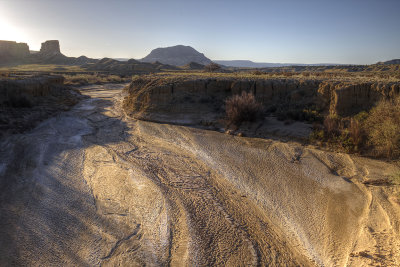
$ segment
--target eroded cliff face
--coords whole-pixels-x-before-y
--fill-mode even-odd
[[[0,41],[0,64],[48,64],[75,65],[81,65],[91,63],[95,63],[99,60],[89,58],[82,56],[78,58],[72,57],[68,57],[62,54],[60,49],[60,45],[58,40],[49,40],[49,41],[42,42],[40,52],[36,53],[30,53],[29,46],[25,43],[17,43],[13,41]]]
[[[3,135],[15,133],[19,133],[32,128],[41,121],[61,111],[67,110],[78,102],[83,97],[76,91],[63,85],[64,77],[60,76],[39,76],[32,77],[0,79],[0,140]]]
[[[61,54],[59,42],[58,40],[50,40],[41,44],[41,46],[40,53],[44,55],[54,55]]]
[[[400,94],[400,82],[364,82],[360,83],[350,82],[323,81],[319,86],[318,92],[322,100],[326,103],[327,111],[331,114],[336,114],[342,116],[350,116],[356,114],[361,111],[368,110],[381,100],[386,99],[390,99]]]
[[[340,116],[348,116],[356,114],[363,110],[368,110],[380,100],[390,98],[399,93],[400,82],[347,82],[316,80],[279,79],[256,79],[227,77],[215,78],[183,77],[174,77],[158,75],[149,75],[134,80],[125,90],[129,93],[124,102],[125,109],[128,114],[140,119],[170,122],[172,117],[179,118],[183,124],[186,117],[188,124],[206,118],[214,118],[223,107],[225,99],[232,95],[239,94],[243,91],[252,92],[258,101],[264,104],[267,108],[273,106],[279,109],[299,109],[312,107],[326,114],[336,114]]]
[[[214,113],[223,107],[225,99],[232,95],[239,94],[243,91],[249,92],[253,92],[257,99],[259,101],[266,105],[279,105],[283,104],[292,105],[306,105],[317,102],[317,97],[318,83],[314,81],[285,80],[281,79],[273,80],[263,80],[261,79],[251,80],[228,78],[219,78],[215,79],[211,78],[192,79],[182,77],[173,79],[154,76],[156,77],[145,77],[134,80],[125,90],[129,92],[129,96],[125,100],[125,107],[128,113],[143,119],[151,119],[155,116],[161,116],[169,114],[184,114],[190,116],[194,116]]]
[[[23,79],[14,80],[8,79],[0,80],[0,106],[10,106],[16,97],[24,96],[28,98],[34,102],[36,97],[42,97],[50,95],[55,88],[60,85],[64,83],[64,76],[40,76],[38,77],[31,77]]]
[[[26,57],[30,54],[28,45],[25,43],[19,43],[12,41],[0,41],[0,64],[2,63],[6,63],[10,61],[15,61],[20,60]]]

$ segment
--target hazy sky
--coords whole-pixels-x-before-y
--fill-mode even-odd
[[[142,58],[155,48],[180,44],[189,45],[212,59],[247,59],[259,62],[324,63],[352,63],[367,64],[400,57],[400,0],[310,0],[242,1],[196,0],[177,1],[79,0],[0,0],[0,40],[14,40],[27,42],[32,50],[39,50],[42,41],[54,39],[60,40],[62,52],[68,56],[113,57]]]

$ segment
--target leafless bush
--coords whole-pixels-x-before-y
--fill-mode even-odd
[[[325,132],[327,136],[332,136],[340,134],[340,131],[342,127],[342,123],[339,117],[331,115],[325,118],[323,124]]]
[[[245,121],[255,121],[261,115],[262,109],[262,105],[257,102],[253,94],[251,93],[242,92],[242,95],[235,95],[226,100],[225,106],[226,112],[227,117],[230,125],[240,126],[241,123]]]
[[[351,118],[350,120],[349,129],[348,127],[350,137],[351,137],[355,146],[359,147],[362,143],[364,138],[364,134],[361,123],[356,119],[355,118]]]
[[[368,117],[365,122],[365,130],[368,138],[368,142],[372,147],[376,155],[391,158],[400,156],[400,97],[398,97],[391,101],[386,100],[381,102],[374,108],[370,112]]]

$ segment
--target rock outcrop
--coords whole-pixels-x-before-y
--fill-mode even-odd
[[[400,82],[346,82],[324,81],[319,86],[318,92],[321,97],[321,102],[325,102],[326,107],[330,114],[336,114],[342,116],[349,116],[359,113],[357,112],[368,110],[381,100],[386,99],[391,99],[400,94]]]
[[[0,64],[3,63],[7,63],[11,61],[20,61],[30,55],[29,49],[29,46],[25,43],[19,43],[12,41],[0,41]]]
[[[42,64],[49,64],[72,65],[82,65],[90,63],[95,63],[99,60],[85,57],[86,56],[81,56],[77,58],[75,57],[68,57],[61,53],[59,41],[57,40],[50,40],[42,43],[41,48],[39,52],[31,55],[28,59],[29,63]]]
[[[77,58],[73,57],[68,57],[62,54],[60,49],[60,45],[58,40],[50,40],[42,43],[41,48],[39,52],[35,51],[30,52],[29,47],[26,43],[19,43],[12,41],[0,41],[0,64],[49,64],[72,65],[81,65],[91,63],[95,63],[99,60],[89,58],[82,56]]]
[[[59,42],[58,40],[50,40],[41,44],[41,46],[40,53],[43,55],[49,56],[61,54],[61,52]]]
[[[41,96],[46,96],[50,94],[51,89],[55,86],[63,85],[64,81],[64,76],[38,76],[36,77],[30,77],[11,79],[0,79],[0,106],[12,106],[16,103],[13,103],[15,99],[21,96],[25,97],[34,105],[34,98]]]
[[[206,118],[211,119],[221,115],[225,100],[232,95],[239,94],[243,91],[253,92],[257,100],[267,107],[274,107],[281,110],[300,110],[310,108],[314,108],[326,114],[330,113],[345,116],[354,115],[363,110],[368,110],[380,100],[390,98],[400,93],[400,82],[358,82],[339,82],[335,81],[287,79],[238,78],[232,77],[204,78],[199,77],[150,75],[133,80],[125,90],[129,93],[124,102],[125,111],[137,118],[146,120],[185,123],[195,123]]]
[[[396,64],[400,64],[400,59],[391,59],[393,60],[389,60],[384,62],[378,62],[377,64],[391,65]]]
[[[79,93],[63,85],[64,81],[64,76],[51,76],[43,75],[41,76],[13,77],[7,78],[0,78],[0,138],[4,135],[15,133],[19,133],[32,128],[41,121],[61,111],[66,110],[78,102],[81,97]]]
[[[193,62],[204,65],[210,64],[212,61],[206,57],[201,53],[200,53],[193,48],[189,46],[178,45],[170,47],[163,48],[159,48],[152,50],[150,54],[142,59],[141,61],[146,62],[159,62],[165,64],[177,66],[182,66]]]

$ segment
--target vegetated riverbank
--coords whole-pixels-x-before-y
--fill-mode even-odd
[[[332,149],[350,153],[361,153],[365,155],[383,155],[379,150],[377,142],[373,142],[368,133],[362,130],[360,118],[365,118],[369,116],[367,112],[382,101],[393,102],[400,93],[400,81],[379,79],[366,80],[365,77],[325,78],[311,78],[307,76],[292,76],[295,78],[274,78],[269,75],[228,73],[165,73],[136,77],[125,90],[128,94],[124,101],[124,107],[127,113],[136,118],[144,120],[196,126],[250,136],[265,137],[273,135],[282,135],[307,141]],[[261,117],[252,124],[245,122],[238,125],[230,125],[225,114],[225,102],[232,96],[241,94],[247,92],[254,96],[256,102],[262,105]],[[332,130],[328,129],[330,121],[336,126],[330,127],[339,134],[333,134]],[[395,114],[386,114],[395,120]],[[279,124],[272,117],[284,122]],[[398,155],[396,151],[387,155]],[[392,125],[396,130],[400,125]]]

